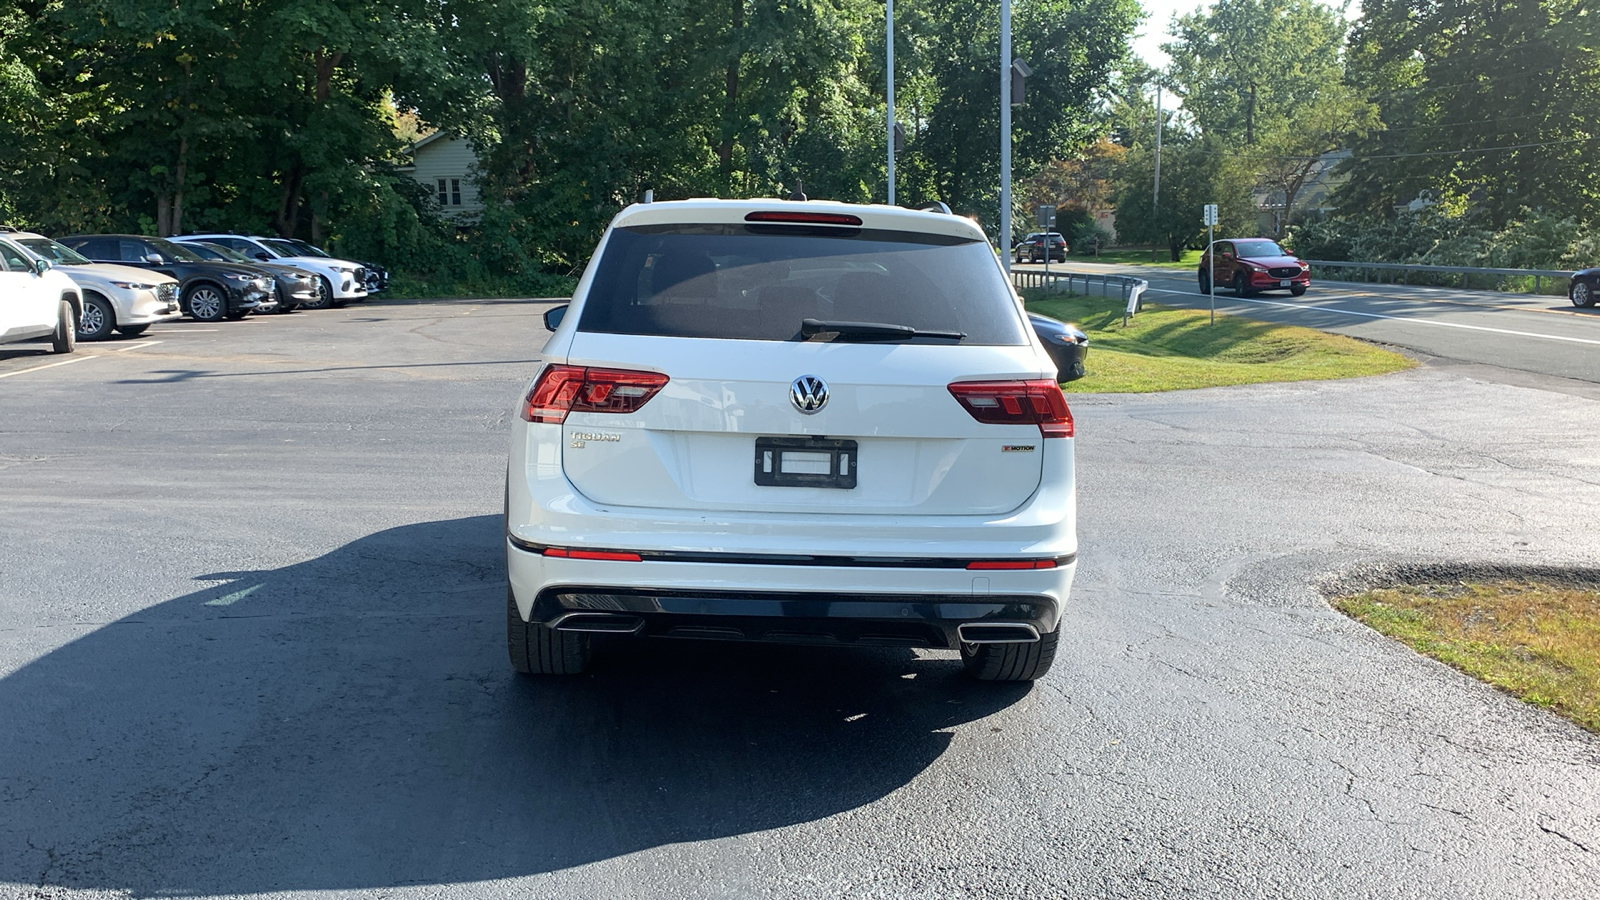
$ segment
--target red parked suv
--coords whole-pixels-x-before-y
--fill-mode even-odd
[[[1264,290],[1287,289],[1295,296],[1303,296],[1310,284],[1309,265],[1285,251],[1273,240],[1261,238],[1215,241],[1202,257],[1198,271],[1198,280],[1201,293],[1210,293],[1212,273],[1212,250],[1216,251],[1215,278],[1218,287],[1230,287],[1237,295],[1242,296]]]

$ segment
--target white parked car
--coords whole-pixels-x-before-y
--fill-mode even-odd
[[[47,259],[81,289],[82,309],[77,321],[77,337],[84,340],[100,340],[110,337],[113,331],[130,337],[142,334],[153,324],[182,318],[179,302],[179,281],[159,272],[119,265],[95,263],[70,248],[37,233],[16,232],[9,237],[36,257]]]
[[[292,244],[275,238],[226,234],[193,234],[171,239],[183,243],[201,242],[216,244],[240,252],[252,260],[287,265],[313,274],[318,280],[318,297],[311,302],[301,304],[301,308],[318,309],[343,306],[346,302],[366,299],[366,272],[360,264],[339,259],[306,255]]]
[[[1024,681],[1042,676],[1053,660],[1076,558],[1073,422],[1055,372],[984,234],[972,221],[945,213],[821,202],[695,200],[630,206],[612,220],[569,306],[550,310],[541,364],[514,409],[506,497],[509,650],[520,672],[558,674],[583,671],[595,633],[958,649],[970,673],[983,680]]]
[[[11,240],[15,232],[0,233],[0,344],[39,338],[50,338],[55,353],[72,353],[76,344],[76,321],[81,301],[78,287],[70,278],[55,269],[49,261],[32,256]]]

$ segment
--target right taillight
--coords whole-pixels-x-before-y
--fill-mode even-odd
[[[1017,381],[960,382],[948,384],[948,389],[958,402],[978,421],[989,424],[1036,424],[1044,438],[1070,438],[1074,436],[1073,419],[1059,385],[1051,380],[1021,380]]]
[[[521,417],[528,422],[561,424],[570,412],[630,413],[638,410],[668,382],[668,376],[654,372],[581,367],[566,365],[551,365],[543,371],[525,399]]]

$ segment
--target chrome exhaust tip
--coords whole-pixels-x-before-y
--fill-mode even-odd
[[[1032,643],[1040,640],[1039,632],[1034,626],[1024,623],[962,623],[957,629],[959,638],[962,642],[972,644]]]
[[[554,630],[562,632],[605,633],[633,634],[639,631],[645,623],[641,616],[618,613],[582,611],[566,613],[558,617],[548,626]]]

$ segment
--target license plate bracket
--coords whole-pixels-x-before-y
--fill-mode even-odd
[[[821,437],[763,437],[755,440],[754,480],[757,485],[766,486],[814,487],[838,489],[854,489],[857,485],[857,461],[858,445],[856,441]]]

